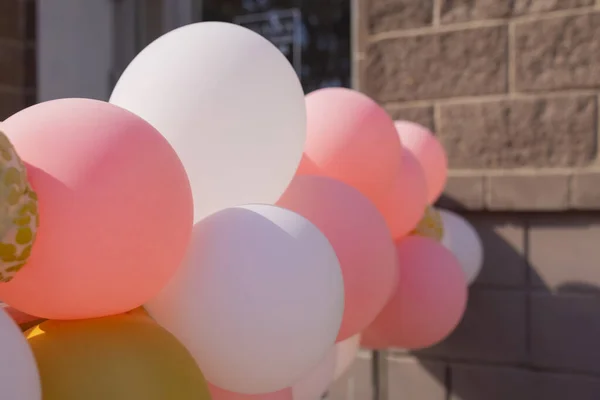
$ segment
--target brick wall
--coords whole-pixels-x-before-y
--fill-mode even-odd
[[[484,242],[486,257],[483,273],[471,289],[467,315],[453,335],[436,347],[415,354],[396,349],[374,355],[364,353],[346,379],[338,382],[331,394],[331,399],[474,400],[600,400],[600,173],[598,152],[600,81],[600,0],[354,0],[355,19],[354,44],[354,85],[383,104],[395,118],[414,120],[434,130],[447,150],[451,169],[449,181],[441,206],[463,212],[478,229]]]
[[[380,360],[375,364],[368,354],[363,354],[347,378],[339,381],[330,396],[330,400],[372,400],[376,388],[380,399],[422,400],[596,400],[600,398],[600,269],[599,261],[600,215],[596,213],[518,214],[471,213],[467,215],[481,233],[486,251],[486,264],[479,279],[471,289],[467,312],[460,326],[447,340],[435,347],[415,353],[395,349],[379,354]]]
[[[0,122],[12,114],[31,104],[35,103],[35,80],[36,76],[35,53],[35,0],[0,0]]]

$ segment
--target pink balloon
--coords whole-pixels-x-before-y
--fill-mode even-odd
[[[416,227],[423,216],[427,205],[427,186],[424,172],[417,158],[409,151],[403,148],[401,158],[402,164],[391,191],[387,195],[378,206],[379,209],[386,221],[394,239],[399,239],[407,235]]]
[[[362,345],[368,348],[377,349],[396,347],[411,349],[418,349],[432,346],[447,337],[459,323],[465,311],[467,296],[467,284],[459,263],[450,251],[434,240],[422,237],[410,236],[398,242],[397,249],[401,280],[392,298],[375,320],[363,334]]]
[[[331,243],[339,259],[344,281],[345,303],[343,319],[337,341],[341,341],[359,332],[370,324],[389,299],[397,281],[397,262],[393,240],[383,218],[374,205],[356,190],[345,184],[330,178],[311,176],[296,176],[277,204],[302,215],[318,227]]]
[[[82,319],[121,313],[138,307],[157,294],[174,274],[184,256],[191,234],[193,218],[193,201],[186,173],[177,155],[162,135],[144,120],[129,112],[108,103],[86,99],[63,99],[43,103],[30,107],[12,116],[3,123],[3,127],[28,167],[30,181],[39,198],[40,228],[28,263],[11,283],[0,285],[0,298],[10,305],[28,314],[51,319]]]
[[[302,156],[300,165],[296,175],[320,175],[320,171],[318,167],[309,159],[305,153],[303,153]]]
[[[427,199],[428,204],[433,204],[443,192],[446,183],[448,170],[448,162],[445,150],[433,134],[423,126],[407,121],[396,121],[395,125],[404,147],[413,153],[422,165],[426,178],[428,190]]]
[[[211,400],[293,400],[292,391],[290,388],[284,389],[276,392],[264,394],[252,395],[243,394],[231,392],[220,388],[210,384],[208,384],[211,395]]]
[[[401,144],[392,120],[381,106],[365,95],[353,90],[341,88],[328,88],[315,91],[306,96],[307,114],[307,137],[303,161],[299,168],[298,175],[320,175],[337,179],[355,188],[376,203],[391,187],[400,164],[400,154]]]

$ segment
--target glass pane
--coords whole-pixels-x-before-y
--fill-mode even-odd
[[[240,24],[258,32],[277,45],[295,67],[301,79],[306,93],[324,87],[350,87],[351,46],[350,39],[350,0],[203,0],[198,20],[201,14],[203,21],[222,21]]]

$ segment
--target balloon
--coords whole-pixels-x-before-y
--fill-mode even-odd
[[[482,242],[476,230],[470,223],[460,216],[452,212],[445,210],[439,210],[444,228],[444,234],[442,240],[442,244],[456,256],[465,274],[467,283],[472,284],[478,276],[483,266],[484,259],[483,246]]]
[[[19,325],[28,323],[35,320],[38,320],[39,318],[22,312],[6,305],[2,305],[0,308],[8,315]]]
[[[13,146],[4,133],[0,129],[0,213],[1,217],[0,222],[0,282],[10,282],[26,263],[31,253],[32,247],[36,237],[39,223],[37,194],[33,190],[28,182],[26,168]]]
[[[37,366],[32,352],[19,327],[3,309],[0,309],[0,385],[1,399],[30,400],[42,400],[40,379]]]
[[[175,152],[155,129],[139,117],[108,103],[87,99],[61,99],[34,105],[12,116],[2,124],[27,166],[30,182],[38,194],[41,222],[29,262],[11,282],[0,285],[0,298],[8,304],[28,314],[50,319],[75,319],[96,317],[120,313],[137,307],[158,293],[172,276],[182,260],[189,242],[192,226],[193,200],[185,171]]]
[[[358,334],[336,344],[336,361],[333,381],[338,379],[349,369],[356,359],[359,349],[362,335]]]
[[[405,236],[416,227],[419,221],[423,216],[426,205],[427,193],[427,186],[423,170],[419,162],[413,154],[407,150],[403,148],[401,158],[401,167],[392,188],[384,198],[377,205],[379,210],[385,218],[394,239],[399,239]]]
[[[301,380],[292,387],[293,400],[320,400],[332,382],[338,379],[347,371],[354,361],[358,353],[360,342],[360,333],[340,342],[338,342],[327,354],[320,364]]]
[[[248,395],[244,394],[236,393],[224,390],[213,385],[209,384],[209,388],[211,393],[211,400],[293,400],[292,390],[288,388],[286,389],[275,392],[263,394]]]
[[[256,394],[274,392],[290,386],[311,368],[317,365],[334,343],[341,323],[344,297],[342,275],[335,252],[323,234],[305,218],[285,209],[268,205],[248,205],[222,210],[196,224],[187,258],[176,275],[159,295],[147,303],[146,308],[155,320],[174,334],[190,351],[211,383],[223,389],[243,394]]]
[[[429,238],[410,236],[398,242],[397,249],[400,268],[400,283],[393,297],[373,323],[363,334],[362,345],[375,350],[390,347],[398,347],[410,349],[418,349],[431,346],[442,340],[453,331],[461,319],[466,306],[467,288],[463,273],[455,257],[439,243]]]
[[[425,211],[425,214],[415,229],[411,234],[419,236],[428,237],[437,241],[441,241],[444,234],[444,228],[441,216],[439,212],[432,206],[428,206]]]
[[[157,400],[169,399],[186,400],[210,400],[210,394],[202,373],[189,353],[172,335],[149,319],[125,315],[74,321],[46,321],[26,332],[27,337],[39,366],[44,400],[129,400],[134,399]]]
[[[402,142],[403,146],[413,153],[417,158],[421,164],[425,173],[428,190],[427,199],[427,204],[433,204],[443,192],[447,178],[448,162],[446,154],[441,144],[432,133],[423,126],[407,121],[396,121],[395,125]]]
[[[304,152],[305,158],[299,167],[298,175],[320,175],[337,179],[355,188],[376,203],[389,191],[400,165],[401,144],[391,119],[382,107],[365,95],[353,90],[342,88],[328,88],[315,91],[306,96],[307,118],[307,138]]]
[[[131,111],[147,120],[161,132],[173,146],[182,160],[190,179],[194,196],[195,222],[223,208],[250,203],[274,203],[283,192],[293,177],[300,161],[306,137],[306,115],[303,90],[294,70],[280,50],[260,35],[237,25],[219,22],[203,22],[185,26],[169,32],[146,47],[130,64],[120,78],[109,101]]]
[[[336,346],[332,347],[325,357],[316,368],[314,368],[297,383],[292,386],[293,400],[320,400],[326,392],[334,377],[336,360]]]
[[[337,340],[341,341],[361,331],[371,323],[390,298],[397,280],[397,267],[394,243],[384,219],[373,204],[356,190],[345,184],[330,178],[314,176],[297,176],[292,182],[277,204],[303,216],[316,225],[327,238],[335,250],[341,266],[344,282],[345,304],[344,315]]]

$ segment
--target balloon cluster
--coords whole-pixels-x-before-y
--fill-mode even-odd
[[[461,216],[430,207],[443,191],[447,170],[445,151],[430,131],[410,122],[395,122],[369,97],[345,88],[322,89],[305,96],[295,72],[277,48],[257,34],[236,25],[212,22],[189,25],[158,38],[135,58],[119,80],[109,102],[84,99],[62,99],[34,105],[12,116],[1,125],[8,138],[0,141],[1,206],[0,271],[0,299],[11,307],[16,322],[25,322],[22,312],[40,319],[23,336],[14,321],[0,311],[0,383],[2,398],[18,400],[120,399],[276,399],[317,400],[351,365],[361,346],[375,349],[387,347],[423,348],[446,338],[459,322],[466,306],[467,285],[477,277],[483,258],[479,236]]]

